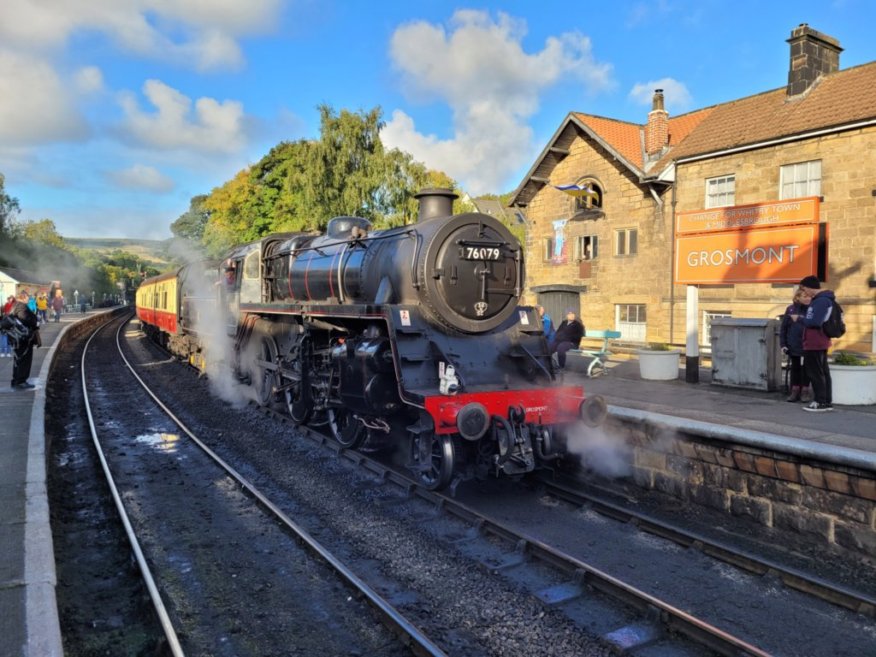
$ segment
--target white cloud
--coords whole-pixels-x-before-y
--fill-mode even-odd
[[[83,94],[90,94],[103,90],[103,75],[99,68],[92,66],[88,66],[77,70],[74,74],[74,83],[77,90]]]
[[[108,179],[118,186],[130,189],[142,189],[161,193],[165,193],[173,190],[175,186],[174,181],[151,166],[136,164],[126,169],[106,173]]]
[[[148,80],[143,87],[144,94],[157,111],[153,112],[142,111],[136,98],[131,94],[122,94],[120,102],[126,116],[124,126],[128,137],[141,144],[155,149],[190,149],[201,152],[213,152],[234,153],[246,146],[245,121],[242,103],[228,100],[221,102],[209,97],[203,97],[196,100],[193,108],[192,100],[187,96],[158,80]]]
[[[64,84],[50,64],[42,59],[26,54],[0,49],[0,141],[6,146],[84,139],[90,130],[75,104],[75,97]]]
[[[381,135],[386,144],[409,152],[432,168],[443,170],[475,194],[499,191],[508,174],[523,165],[532,152],[532,131],[524,121],[537,111],[541,92],[561,81],[571,81],[582,86],[586,92],[595,93],[612,88],[611,65],[595,62],[589,38],[575,31],[548,38],[542,50],[531,54],[524,51],[521,43],[526,31],[526,23],[502,13],[494,20],[486,11],[460,10],[452,16],[449,34],[442,26],[420,21],[401,26],[391,37],[390,54],[394,65],[400,71],[407,93],[422,100],[443,100],[451,106],[454,118],[454,136],[444,140],[417,132],[412,117],[396,110]]]
[[[201,70],[239,67],[244,60],[236,39],[241,36],[271,30],[277,21],[281,0],[122,0],[4,0],[4,20],[0,22],[0,41],[23,49],[63,47],[74,32],[88,30],[102,32],[123,50],[145,56],[176,61]]]
[[[648,106],[652,104],[653,94],[656,89],[663,89],[665,106],[668,111],[679,113],[689,108],[692,102],[692,98],[686,86],[682,83],[672,78],[667,78],[635,84],[629,93],[629,98],[638,104]]]

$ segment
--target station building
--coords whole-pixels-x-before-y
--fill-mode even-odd
[[[567,306],[577,308],[588,329],[616,329],[627,342],[685,343],[688,286],[696,286],[698,344],[709,345],[712,317],[767,318],[779,317],[790,302],[797,282],[805,275],[817,274],[844,307],[847,333],[835,346],[858,351],[876,350],[876,61],[840,71],[840,42],[803,24],[791,32],[788,83],[781,88],[673,117],[665,111],[662,92],[656,89],[646,123],[638,124],[576,112],[567,115],[512,196],[512,206],[524,209],[528,222],[526,245],[528,303],[542,303],[558,322]]]

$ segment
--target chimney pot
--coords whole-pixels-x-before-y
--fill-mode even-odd
[[[786,91],[789,97],[795,96],[805,92],[821,77],[830,74],[839,70],[839,57],[842,50],[838,40],[815,30],[811,28],[805,23],[801,23],[798,27],[793,29],[790,37],[787,41],[790,45],[790,58],[788,80]]]
[[[664,97],[662,89],[656,89],[652,101],[652,109],[648,115],[648,121],[646,129],[645,147],[646,153],[649,157],[655,157],[660,155],[668,144],[669,135],[668,132],[668,113],[664,107]]]

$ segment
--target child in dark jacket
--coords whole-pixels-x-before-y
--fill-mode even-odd
[[[787,355],[789,363],[789,379],[790,393],[787,402],[810,401],[809,380],[803,364],[803,336],[805,328],[802,322],[792,320],[793,316],[805,316],[810,300],[809,296],[798,287],[794,295],[792,302],[786,309],[781,321],[779,337],[782,351]]]

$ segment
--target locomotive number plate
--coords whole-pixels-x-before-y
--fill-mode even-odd
[[[465,260],[477,260],[498,261],[501,257],[501,250],[496,247],[478,247],[466,246],[461,249],[461,257]]]

